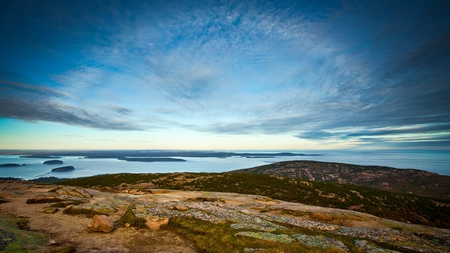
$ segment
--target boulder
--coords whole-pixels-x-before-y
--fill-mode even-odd
[[[146,218],[146,226],[151,229],[156,230],[160,229],[161,226],[169,223],[169,218],[161,218],[155,217],[153,218]]]
[[[105,215],[95,215],[90,222],[87,227],[91,230],[97,232],[103,232],[107,233],[111,232],[114,228],[114,223],[111,218]]]

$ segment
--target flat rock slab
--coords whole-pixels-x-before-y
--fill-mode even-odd
[[[60,195],[48,193],[46,194],[41,194],[28,199],[26,202],[28,204],[49,203],[60,202],[69,201],[80,204],[83,203],[89,203],[89,199],[79,197],[64,195]]]
[[[336,248],[346,252],[348,251],[347,247],[340,241],[328,237],[322,236],[311,236],[299,234],[295,234],[291,236],[301,243],[305,245],[315,247],[319,247],[325,249]]]

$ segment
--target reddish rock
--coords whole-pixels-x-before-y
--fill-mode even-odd
[[[88,228],[96,232],[103,232],[107,233],[111,232],[114,228],[114,223],[112,220],[112,219],[105,215],[95,215],[92,219],[90,223],[88,224]]]
[[[156,217],[154,218],[146,218],[146,223],[147,227],[151,229],[156,230],[160,229],[161,226],[164,225],[168,224],[169,220],[169,218],[160,218]]]

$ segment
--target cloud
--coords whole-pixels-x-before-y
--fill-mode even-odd
[[[117,115],[125,116],[133,114],[134,111],[128,108],[119,106],[111,106],[110,109],[112,111],[115,113],[119,114]]]
[[[101,129],[118,130],[142,130],[142,127],[135,125],[125,120],[119,120],[105,117],[100,114],[95,114],[85,110],[60,103],[54,101],[54,97],[58,97],[60,93],[47,88],[40,87],[36,88],[32,85],[19,83],[7,82],[2,82],[7,85],[0,86],[0,117],[5,118],[12,118],[30,121],[46,121]]]
[[[28,85],[4,76],[0,82],[3,115],[26,120],[44,120],[104,129],[132,130],[141,129],[149,122],[159,128],[174,127],[218,134],[253,134],[290,135],[309,140],[372,141],[392,141],[400,136],[411,135],[410,141],[422,134],[431,140],[442,140],[450,128],[450,50],[448,46],[450,24],[446,14],[449,4],[444,1],[414,1],[406,3],[374,2],[355,3],[343,1],[334,3],[250,1],[240,3],[201,1],[191,4],[187,3],[138,1],[130,5],[118,2],[110,3],[95,2],[87,8],[81,8],[84,4],[74,4],[77,10],[65,19],[65,15],[42,17],[41,25],[54,20],[61,20],[41,31],[47,34],[57,30],[63,40],[49,43],[61,55],[75,55],[65,67],[40,78],[48,80],[41,85]],[[58,13],[58,6],[54,6],[50,13]],[[70,12],[68,7],[61,7],[62,13]],[[81,10],[83,19],[74,18]],[[64,45],[70,37],[75,42]],[[34,73],[36,68],[28,68],[27,72]]]
[[[45,95],[59,97],[63,97],[67,95],[63,93],[55,90],[54,90],[41,86],[39,86],[28,84],[0,79],[0,85],[5,87],[7,88],[11,88],[24,91],[24,92],[28,92],[39,93]]]
[[[363,130],[359,129],[351,129],[336,131],[318,131],[304,132],[295,136],[301,139],[316,140],[328,140],[352,142],[356,142],[361,143],[358,145],[377,147],[403,147],[428,148],[433,146],[437,148],[446,147],[450,147],[450,124],[447,123],[443,124],[435,124],[417,125],[409,127],[391,127],[383,129],[372,129],[368,128]]]

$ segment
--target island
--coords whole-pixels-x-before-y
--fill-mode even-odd
[[[12,163],[8,163],[6,164],[0,164],[0,167],[16,167],[21,166],[23,165]]]
[[[32,155],[23,155],[18,157],[23,158],[40,158],[47,159],[58,158],[62,158],[59,156],[48,155],[40,154],[34,154]]]
[[[58,164],[63,164],[63,161],[59,160],[46,160],[48,161],[44,161],[43,164],[51,165]]]
[[[186,162],[186,160],[178,158],[164,158],[142,157],[134,157],[136,158],[128,157],[119,157],[118,160],[122,160],[130,162]]]
[[[52,169],[52,172],[66,172],[71,171],[76,169],[72,166],[63,166],[65,167],[61,167]]]

